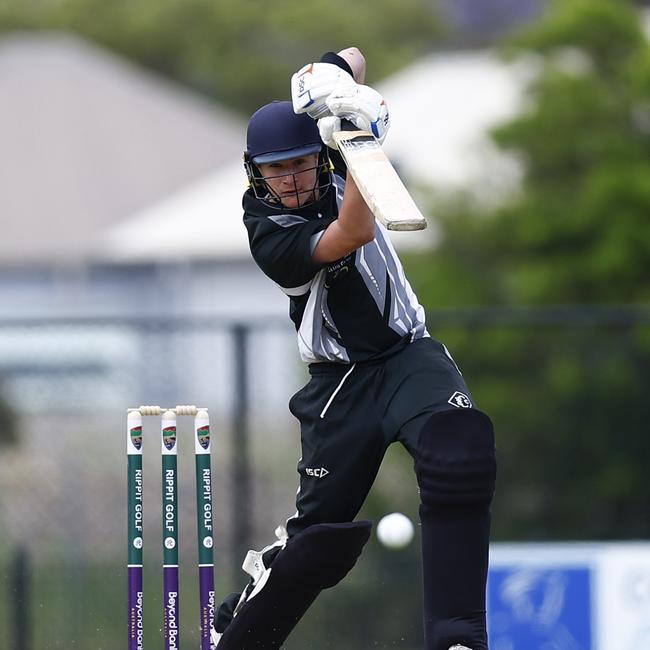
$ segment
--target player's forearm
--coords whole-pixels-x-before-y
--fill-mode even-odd
[[[352,70],[354,81],[362,85],[365,81],[366,67],[366,62],[365,58],[361,52],[357,47],[350,47],[338,52],[338,55],[346,61]]]
[[[335,261],[344,257],[374,239],[375,231],[375,221],[373,216],[356,186],[352,178],[348,173],[343,200],[338,218],[330,224],[323,234],[313,254],[314,261],[318,263],[325,263]]]
[[[347,173],[345,190],[341,207],[339,214],[338,221],[343,229],[362,244],[368,243],[374,238],[375,230],[375,221],[374,216],[368,207],[363,197],[357,187],[351,174]]]

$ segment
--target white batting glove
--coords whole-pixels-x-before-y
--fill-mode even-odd
[[[306,113],[315,120],[325,116],[330,115],[326,102],[327,97],[336,89],[356,84],[352,76],[334,64],[318,62],[307,64],[292,76],[291,83],[292,102],[295,113]]]
[[[334,116],[329,116],[319,119],[317,123],[321,139],[325,145],[333,149],[339,149],[333,137],[333,134],[341,130],[341,118]]]
[[[359,129],[369,131],[382,143],[385,138],[390,125],[388,108],[382,96],[369,86],[355,84],[353,87],[349,85],[336,88],[326,99],[326,104],[332,115],[348,119]]]

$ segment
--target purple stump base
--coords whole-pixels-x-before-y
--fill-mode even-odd
[[[214,577],[213,566],[199,566],[200,601],[201,644],[201,650],[213,650],[213,645],[211,644],[210,633],[214,622],[215,604]]]
[[[165,646],[165,650],[177,650],[180,646],[179,615],[179,583],[178,566],[163,567],[163,596],[164,600],[163,605],[164,611],[163,626]]]
[[[128,567],[128,650],[143,650],[143,572],[142,567]]]

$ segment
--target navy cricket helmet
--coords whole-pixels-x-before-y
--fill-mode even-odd
[[[267,179],[293,175],[295,181],[297,176],[291,172],[281,173],[266,177],[260,172],[259,165],[280,162],[296,158],[317,154],[316,165],[300,173],[316,170],[314,184],[305,189],[296,190],[297,206],[303,207],[312,203],[322,197],[331,184],[330,170],[332,166],[327,153],[327,147],[322,143],[316,122],[306,114],[295,114],[291,101],[274,101],[258,109],[249,120],[244,164],[251,187],[256,198],[275,208],[283,208],[283,198],[268,184]]]
[[[247,131],[247,144],[246,153],[249,160],[256,164],[280,161],[320,152],[323,147],[316,122],[306,114],[294,114],[292,103],[288,101],[274,101],[262,107],[255,112],[250,119]]]

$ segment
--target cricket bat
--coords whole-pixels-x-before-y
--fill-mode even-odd
[[[375,217],[389,229],[398,231],[419,230],[426,228],[427,222],[410,195],[378,142],[370,132],[358,130],[351,122],[345,120],[341,123],[343,130],[333,136],[351,174],[358,188]],[[355,81],[361,84],[365,82],[366,59],[357,47],[349,47],[337,52],[350,65]]]
[[[342,120],[344,130],[334,133],[333,137],[352,177],[369,208],[375,216],[388,230],[403,231],[420,230],[426,228],[427,222],[404,185],[379,143],[372,133],[356,129],[351,123]]]

